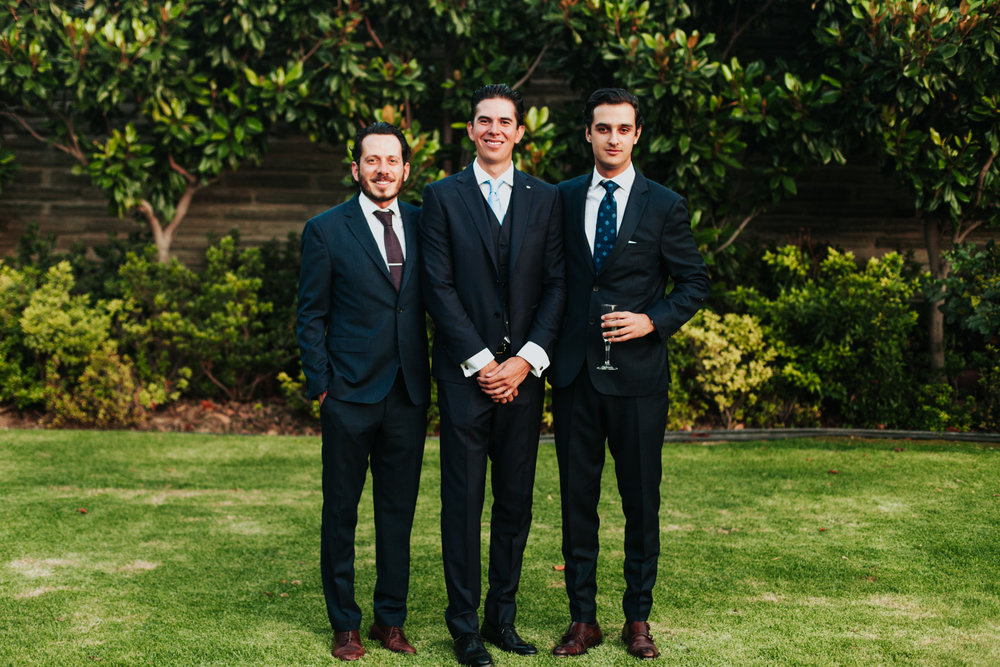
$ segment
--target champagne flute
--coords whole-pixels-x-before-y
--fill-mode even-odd
[[[598,370],[613,371],[618,370],[617,367],[613,366],[610,361],[610,353],[611,341],[604,337],[605,356],[603,364],[595,368]],[[609,313],[614,312],[616,308],[616,304],[601,304],[601,312],[602,316]],[[606,329],[609,331],[614,331],[619,327],[614,327]],[[602,334],[606,330],[602,328]]]

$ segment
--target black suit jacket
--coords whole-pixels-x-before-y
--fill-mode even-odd
[[[368,404],[376,403],[387,395],[401,367],[410,399],[416,404],[429,402],[429,378],[426,321],[420,287],[418,223],[421,209],[400,201],[399,206],[405,235],[406,253],[401,287],[398,294],[358,200],[358,196],[309,220],[303,232],[301,244],[302,257],[298,301],[297,334],[309,397],[315,397],[325,391],[339,400]]]
[[[596,274],[584,227],[586,195],[591,179],[591,172],[558,185],[564,208],[564,234],[569,292],[565,319],[559,338],[549,377],[550,384],[558,388],[569,385],[585,366],[596,390],[608,395],[638,396],[664,392],[670,383],[666,344],[667,339],[698,311],[709,291],[709,276],[692,235],[686,203],[678,194],[644,177],[637,171],[613,249],[600,274]],[[595,368],[603,362],[604,348],[600,325],[602,303],[616,304],[618,310],[647,314],[654,323],[655,331],[641,338],[611,345],[611,359],[618,371],[600,371]],[[671,278],[674,286],[669,294],[664,293]]]
[[[425,187],[421,221],[423,284],[426,305],[434,323],[433,377],[453,382],[466,381],[460,364],[485,348],[495,352],[504,339],[503,296],[509,294],[511,353],[515,355],[528,340],[542,347],[550,357],[563,314],[566,291],[561,226],[561,205],[556,187],[515,170],[509,220],[511,226],[510,267],[506,272],[500,266],[484,200],[471,165],[466,170]]]

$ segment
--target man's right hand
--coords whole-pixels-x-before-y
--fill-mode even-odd
[[[324,390],[318,397],[319,403],[321,406],[326,397],[328,392]]]
[[[505,389],[495,389],[489,386],[487,377],[491,372],[500,367],[500,364],[494,359],[477,372],[477,381],[482,391],[488,395],[493,402],[502,404],[511,403],[518,394],[516,386]]]

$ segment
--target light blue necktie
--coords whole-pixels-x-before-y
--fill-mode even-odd
[[[487,201],[497,220],[502,226],[501,201],[500,203],[499,193],[501,181],[497,180],[487,179],[486,181],[490,188]]]
[[[599,206],[595,234],[593,254],[595,269],[599,274],[604,263],[610,254],[616,240],[617,222],[617,207],[613,192],[620,186],[610,180],[605,180],[600,184],[607,190]]]

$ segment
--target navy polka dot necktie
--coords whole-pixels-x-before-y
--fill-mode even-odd
[[[596,271],[600,272],[604,263],[608,258],[615,243],[617,226],[617,206],[614,197],[614,192],[619,186],[611,180],[605,180],[600,184],[607,190],[599,206],[595,233],[593,257]]]

